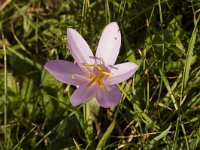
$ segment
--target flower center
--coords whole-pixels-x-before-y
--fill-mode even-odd
[[[90,68],[91,69],[88,75],[88,78],[90,81],[88,85],[89,86],[95,83],[97,83],[99,87],[102,87],[103,86],[103,82],[108,76],[112,75],[104,65],[100,64],[101,65],[97,64],[84,64],[82,65],[86,68]]]

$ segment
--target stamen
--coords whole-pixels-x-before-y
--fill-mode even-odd
[[[97,77],[94,77],[89,83],[87,86],[89,86],[96,81]]]
[[[97,82],[100,87],[104,86],[103,85],[102,79],[101,78],[97,78]]]
[[[95,64],[84,64],[82,65],[86,68],[91,68],[95,66]]]
[[[97,67],[99,71],[103,71],[103,67],[102,69],[98,64]]]
[[[109,75],[107,76],[114,75],[112,73],[103,71],[101,73],[105,75]]]

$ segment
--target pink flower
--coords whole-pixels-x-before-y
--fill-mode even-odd
[[[131,77],[135,73],[138,68],[136,64],[130,62],[114,65],[116,61],[117,57],[119,53],[121,42],[121,36],[119,28],[116,22],[112,22],[106,26],[103,32],[99,42],[95,56],[93,54],[90,48],[86,42],[78,32],[71,28],[67,29],[68,46],[73,57],[76,60],[77,64],[68,61],[60,60],[51,60],[46,63],[44,67],[58,80],[62,82],[77,86],[78,87],[72,95],[70,100],[73,106],[78,105],[87,101],[93,97],[96,97],[96,99],[101,106],[105,108],[114,107],[120,103],[121,96],[121,92],[115,84],[121,83]]]

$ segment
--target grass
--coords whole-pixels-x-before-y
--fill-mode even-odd
[[[126,0],[104,0],[91,1],[87,0],[67,1],[50,0],[42,1],[37,0],[19,1],[1,0],[0,5],[0,90],[1,95],[0,100],[0,150],[25,150],[29,149],[38,150],[48,149],[50,150],[61,149],[65,150],[72,149],[158,149],[169,150],[184,149],[191,150],[200,149],[200,76],[200,34],[199,30],[200,4],[197,0],[188,1],[174,0],[160,0],[156,1],[134,0],[130,1]],[[128,61],[138,63],[139,69],[132,78],[118,85],[123,95],[120,104],[115,108],[107,109],[99,108],[94,99],[88,103],[75,107],[70,104],[70,98],[76,87],[61,83],[44,70],[43,65],[50,59],[62,59],[70,61],[74,61],[67,46],[66,29],[70,27],[79,31],[89,44],[94,52],[103,29],[108,23],[113,21],[118,22],[122,36],[122,44],[117,63]]]

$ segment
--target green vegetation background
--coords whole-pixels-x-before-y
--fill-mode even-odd
[[[167,150],[184,149],[192,150],[200,148],[200,36],[199,32],[200,4],[198,0],[125,0],[46,0],[42,1],[38,0],[0,0],[0,95],[0,149],[25,150],[35,149],[39,150],[78,149],[163,149]],[[43,67],[44,63],[51,59],[61,59],[73,61],[67,45],[66,30],[69,26],[80,32],[95,52],[103,28],[111,21],[118,22],[122,35],[122,44],[118,62],[130,61],[139,64],[139,69],[133,78],[119,85],[123,95],[120,105],[112,109],[97,108],[93,103],[75,107],[71,106],[69,99],[76,87],[57,82]]]

